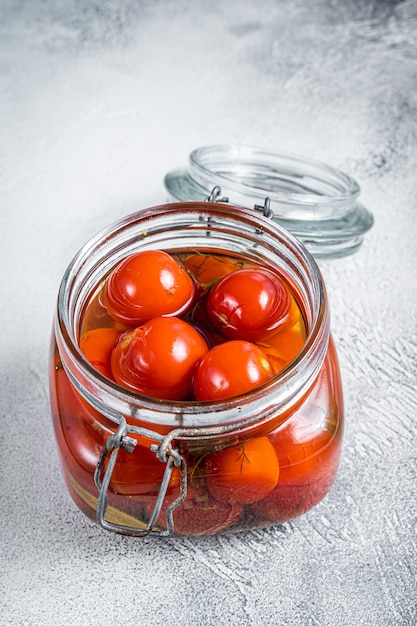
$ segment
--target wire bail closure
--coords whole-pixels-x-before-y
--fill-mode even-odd
[[[265,197],[264,205],[259,205],[255,204],[254,206],[254,210],[262,212],[263,216],[272,219],[274,215],[274,213],[270,205],[270,199],[269,197]]]
[[[220,202],[224,203],[228,203],[230,198],[226,197],[221,197],[222,191],[220,186],[214,186],[210,194],[205,198],[204,202],[215,203]]]
[[[142,427],[129,426],[124,417],[120,415],[119,427],[114,434],[109,436],[101,452],[94,474],[94,480],[99,493],[97,501],[96,518],[98,524],[104,529],[130,536],[145,537],[149,535],[168,537],[172,535],[174,531],[173,512],[185,499],[187,492],[187,466],[184,458],[177,449],[172,446],[171,441],[155,432]],[[117,524],[106,520],[105,516],[108,505],[108,489],[120,449],[133,452],[137,442],[129,433],[146,436],[159,442],[150,446],[150,450],[155,453],[159,460],[166,463],[165,469],[153,511],[147,524],[142,528]],[[166,514],[166,529],[155,529],[155,524],[161,511],[174,467],[180,469],[180,489],[178,498],[167,507]]]
[[[228,203],[230,198],[226,197],[221,197],[222,191],[221,186],[214,186],[210,194],[205,198],[204,202],[217,203]],[[272,219],[274,215],[273,211],[270,206],[270,197],[266,197],[263,205],[254,204],[254,210],[262,212],[263,216]]]

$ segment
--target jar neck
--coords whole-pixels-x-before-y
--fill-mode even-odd
[[[101,231],[82,248],[70,264],[61,283],[55,320],[55,335],[62,363],[75,388],[93,407],[117,424],[121,414],[131,421],[137,420],[151,427],[198,429],[209,428],[238,429],[288,411],[306,392],[317,376],[326,354],[329,335],[329,313],[323,280],[314,259],[296,239],[274,222],[251,211],[222,204],[202,203],[177,203],[150,208],[131,215]],[[278,270],[287,276],[304,315],[307,332],[306,342],[297,357],[281,372],[267,383],[252,392],[229,400],[210,403],[192,402],[169,402],[156,400],[127,391],[97,372],[84,357],[79,348],[79,332],[83,311],[90,296],[103,281],[111,268],[127,255],[146,249],[162,249],[173,252],[196,250],[225,251]]]

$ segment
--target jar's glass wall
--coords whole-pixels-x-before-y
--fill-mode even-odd
[[[163,437],[179,426],[186,431],[173,442],[186,463],[187,492],[184,497],[181,471],[176,467],[171,473],[160,513],[154,520],[156,532],[166,529],[169,506],[182,494],[184,502],[174,510],[175,535],[209,534],[229,530],[242,530],[284,521],[306,511],[324,497],[334,480],[339,459],[343,428],[343,401],[336,353],[329,335],[328,308],[324,286],[317,266],[301,245],[284,230],[246,210],[206,204],[159,206],[129,217],[101,233],[82,249],[66,272],[60,291],[52,345],[50,378],[52,414],[65,480],[75,502],[90,518],[95,518],[98,499],[96,474],[99,458],[118,426],[118,416],[123,416],[132,427],[145,428]],[[80,325],[86,302],[117,261],[134,251],[145,249],[162,249],[173,252],[191,249],[210,251],[227,250],[229,254],[250,259],[270,268],[277,267],[288,276],[305,319],[307,334],[305,345],[292,364],[274,379],[254,392],[233,400],[208,404],[159,402],[127,392],[102,376],[85,360],[78,347]],[[137,441],[133,450],[119,449],[106,496],[106,519],[118,526],[145,529],[154,511],[165,467],[150,446],[161,441],[136,432],[130,435]],[[225,492],[214,487],[217,475],[213,465],[216,453],[229,448],[242,456],[242,464],[249,445],[263,445],[278,458],[270,492],[263,498],[256,481],[239,496],[236,485]],[[105,453],[103,472],[110,461]],[[220,427],[213,435],[212,426]]]

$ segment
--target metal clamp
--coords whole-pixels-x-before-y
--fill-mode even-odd
[[[165,537],[170,537],[174,533],[173,512],[185,499],[187,492],[187,468],[185,460],[177,449],[173,448],[170,441],[165,437],[145,428],[128,425],[124,417],[120,415],[120,422],[117,431],[108,438],[101,452],[94,474],[94,481],[99,492],[96,513],[96,521],[104,529],[126,535],[142,537],[150,535]],[[150,446],[151,451],[155,452],[158,459],[166,464],[165,469],[153,511],[145,528],[140,528],[112,523],[105,519],[106,512],[108,505],[108,489],[120,449],[132,452],[138,442],[133,437],[129,437],[127,433],[132,433],[145,436],[160,442]],[[180,488],[178,498],[168,506],[165,515],[166,529],[155,529],[155,524],[161,511],[174,467],[180,468]]]
[[[219,202],[222,203],[229,203],[229,197],[221,197],[222,191],[221,186],[214,186],[209,196],[205,197],[205,202],[210,202],[215,203]],[[264,204],[260,205],[254,204],[254,210],[257,211],[262,212],[263,216],[271,219],[274,215],[273,211],[270,206],[270,198],[265,196]]]
[[[220,186],[214,186],[210,194],[205,198],[205,202],[209,202],[214,203],[219,202],[228,203],[230,198],[226,197],[221,197],[221,195],[222,191]]]
[[[274,215],[273,211],[270,206],[270,198],[266,196],[264,203],[264,205],[254,205],[254,210],[259,211],[261,211],[263,215],[264,216],[271,219]]]

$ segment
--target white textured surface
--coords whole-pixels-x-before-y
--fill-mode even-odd
[[[100,626],[104,624],[294,625],[415,625],[417,621],[417,188],[417,7],[415,1],[316,0],[166,1],[4,0],[0,2],[0,227],[1,322],[0,355],[1,398],[0,625]],[[61,478],[49,412],[47,380],[47,357],[52,315],[60,279],[73,253],[98,229],[129,211],[165,201],[162,179],[167,170],[184,164],[190,150],[202,144],[236,142],[303,154],[326,161],[351,173],[361,183],[363,202],[375,213],[376,224],[356,256],[322,264],[330,296],[334,330],[344,375],[347,421],[343,460],[337,482],[326,500],[303,518],[272,529],[230,537],[187,540],[134,540],[105,533],[84,518],[69,498]]]

